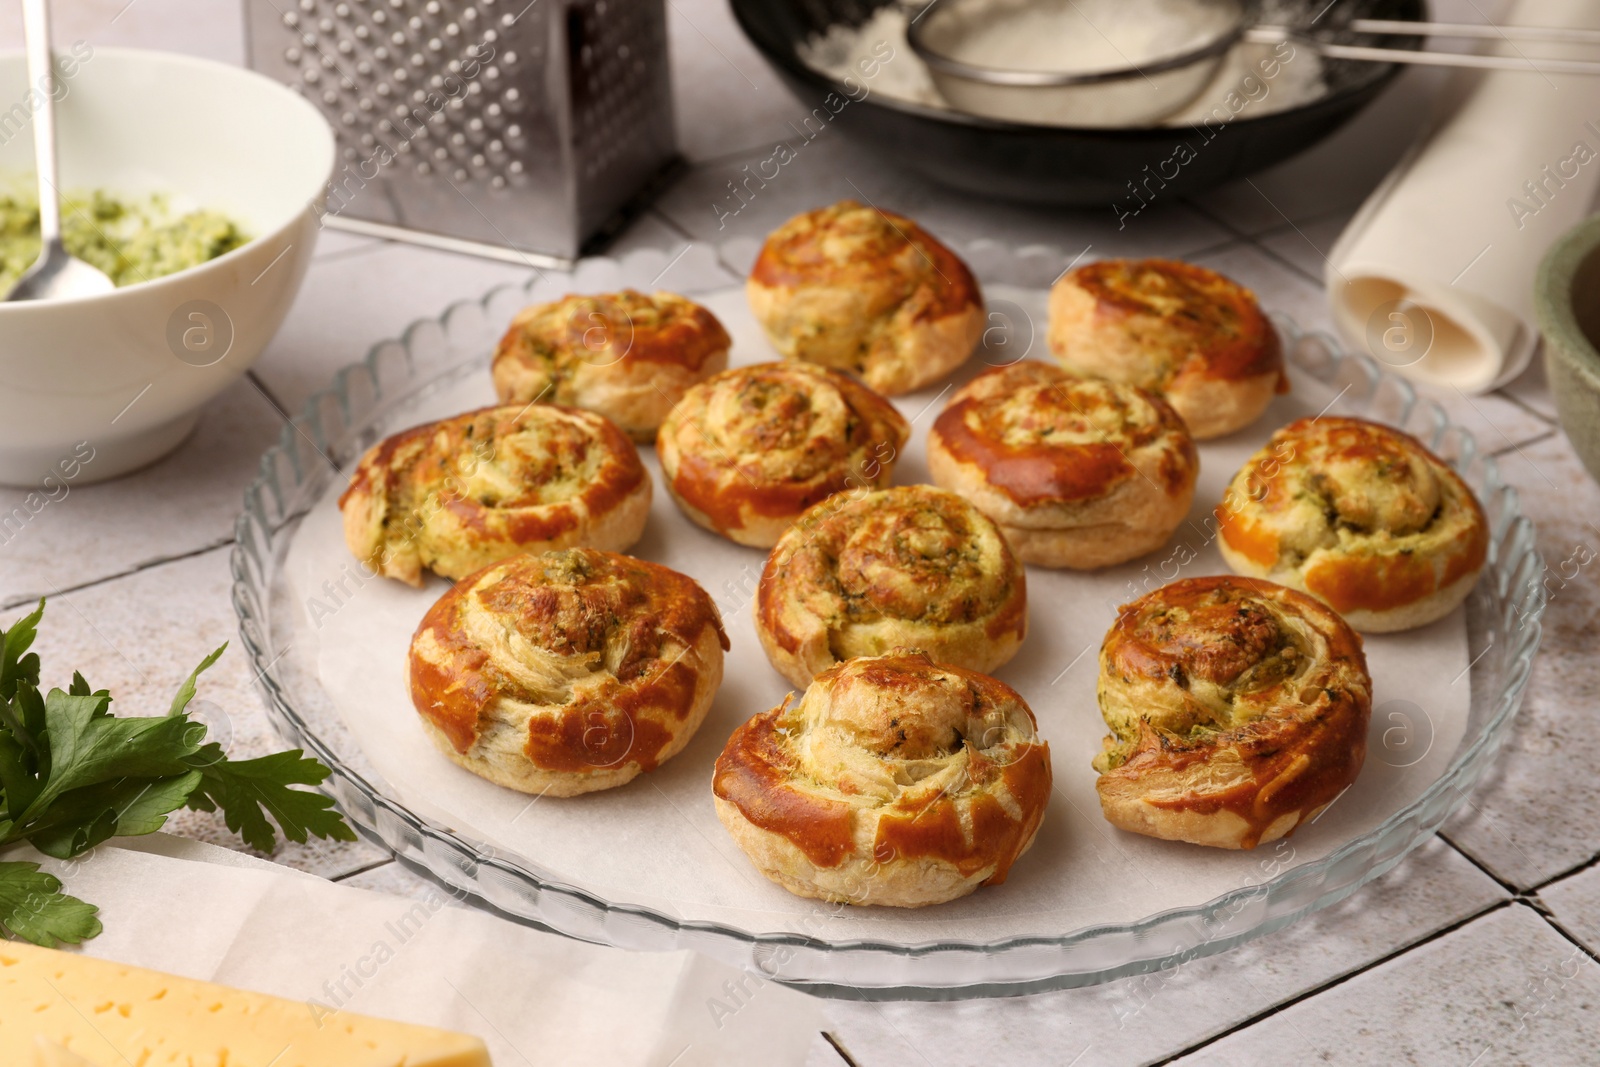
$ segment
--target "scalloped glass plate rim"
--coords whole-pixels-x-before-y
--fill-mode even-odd
[[[546,893],[583,905],[602,918],[620,914],[675,933],[696,932],[753,949],[782,946],[829,953],[872,953],[902,959],[973,954],[991,957],[1034,947],[1064,949],[1116,935],[1143,936],[1173,922],[1200,921],[1256,901],[1269,906],[1303,887],[1310,892],[1292,908],[1274,910],[1246,927],[1179,952],[1159,952],[1091,972],[1068,972],[964,984],[856,986],[777,977],[802,987],[840,995],[970,995],[983,990],[1019,991],[1083,984],[1152,969],[1175,957],[1206,955],[1270,932],[1343,898],[1386,871],[1428,839],[1465,798],[1504,739],[1526,688],[1529,665],[1538,647],[1545,599],[1542,584],[1527,578],[1497,594],[1515,600],[1522,640],[1506,649],[1505,681],[1487,722],[1440,777],[1380,825],[1326,855],[1196,905],[1157,912],[1133,922],[1091,925],[1057,936],[1027,936],[990,941],[946,940],[909,944],[868,939],[829,941],[798,933],[752,934],[722,923],[675,919],[648,907],[612,903],[581,888],[542,878],[501,854],[409,811],[344,763],[300,715],[275,673],[269,643],[257,638],[251,591],[261,582],[251,570],[252,521],[260,525],[269,546],[300,512],[287,512],[276,529],[260,503],[265,492],[280,502],[286,497],[276,472],[285,458],[299,486],[305,484],[296,444],[302,437],[321,453],[329,444],[318,419],[330,399],[351,425],[351,375],[365,371],[380,395],[378,358],[397,343],[414,370],[413,343],[422,330],[436,329],[449,336],[451,322],[460,314],[483,311],[511,291],[527,296],[543,279],[537,274],[527,282],[499,285],[478,299],[453,302],[438,317],[414,320],[398,337],[375,343],[364,358],[339,369],[330,385],[312,394],[259,463],[259,473],[246,490],[231,557],[233,600],[245,644],[276,727],[327,763],[334,774],[325,789],[364,833],[446,882],[468,891],[517,920],[537,923],[573,937],[586,936],[556,922],[548,905],[532,916],[510,912],[491,901],[473,876],[384,830],[379,819],[359,819],[338,792],[346,784],[363,800],[408,824],[417,836],[449,847],[470,867],[499,869]],[[1421,408],[1434,430],[1431,448],[1447,430],[1455,430],[1465,447],[1458,468],[1479,460],[1488,487],[1505,496],[1508,518],[1494,526],[1485,583],[1501,573],[1534,575],[1541,569],[1529,520],[1519,512],[1515,489],[1501,481],[1494,458],[1480,452],[1470,431],[1451,422],[1437,402],[1418,396],[1408,381],[1383,369],[1368,355],[1350,352],[1326,332],[1301,330],[1288,316],[1273,314],[1291,354],[1305,340],[1321,342],[1336,365],[1357,366],[1374,396],[1386,386],[1397,394],[1403,422]],[[1069,261],[1058,249],[1041,243],[1011,248],[988,238],[967,243],[970,253],[1006,252],[1016,260]],[[1328,887],[1327,876],[1362,850],[1379,854],[1354,877]],[[410,379],[407,396],[427,387],[436,378]],[[598,256],[587,263],[608,263],[625,273],[625,261]],[[1402,839],[1396,832],[1421,815],[1419,826]],[[1501,558],[1508,546],[1517,553],[1511,562]],[[1457,801],[1439,803],[1453,789]]]

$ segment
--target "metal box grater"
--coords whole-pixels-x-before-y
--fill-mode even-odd
[[[381,232],[392,226],[425,243],[495,252],[511,249],[569,263],[677,160],[663,0],[244,0],[251,67],[293,87],[320,108],[338,133],[339,157],[328,191],[327,215],[353,228]]]

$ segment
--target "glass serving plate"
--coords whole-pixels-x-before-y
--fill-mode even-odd
[[[1520,703],[1538,643],[1544,600],[1533,530],[1491,458],[1437,406],[1364,355],[1348,353],[1328,334],[1304,333],[1283,316],[1274,316],[1298,390],[1331,397],[1327,411],[1378,419],[1414,434],[1459,471],[1483,502],[1492,533],[1486,572],[1465,607],[1465,669],[1471,685],[1464,730],[1426,788],[1375,826],[1313,859],[1295,863],[1295,852],[1267,849],[1238,886],[1202,903],[1156,911],[1136,921],[1092,924],[1020,938],[834,938],[842,924],[808,924],[756,933],[729,922],[694,920],[670,909],[621,902],[542,866],[539,859],[492,847],[408,808],[364,755],[321,683],[304,613],[285,577],[285,559],[309,512],[369,445],[408,423],[406,413],[477,374],[487,380],[487,355],[516,309],[569,292],[654,287],[668,270],[699,278],[678,291],[728,294],[741,279],[720,264],[748,262],[756,246],[742,243],[715,250],[699,245],[674,260],[652,250],[585,262],[576,274],[500,289],[411,326],[400,339],[381,342],[314,396],[261,460],[259,475],[246,492],[232,559],[234,605],[274,725],[287,742],[313,753],[333,771],[324,788],[360,830],[404,859],[510,917],[587,940],[641,950],[693,949],[811,991],[833,996],[946,998],[1016,993],[1103,981],[1223,950],[1346,897],[1428,838],[1463,801],[1496,755]],[[991,295],[986,352],[1014,359],[1034,343],[1034,318],[1003,294],[1046,291],[1068,260],[1057,250],[1035,246],[1017,251],[985,240],[960,250]],[[1034,612],[1048,611],[1048,598],[1035,601]]]

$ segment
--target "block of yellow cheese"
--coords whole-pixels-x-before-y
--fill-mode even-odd
[[[91,1062],[53,1042],[41,1037],[36,1037],[36,1055],[34,1067],[96,1067]]]
[[[471,1067],[491,1067],[486,1048],[477,1037],[337,1011],[313,1003],[287,1000],[16,942],[0,944],[0,1064],[51,1067],[123,1067],[126,1063],[147,1067]]]
[[[53,1042],[41,1037],[37,1037],[34,1067],[96,1067],[91,1062]]]

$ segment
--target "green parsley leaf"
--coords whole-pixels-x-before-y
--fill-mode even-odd
[[[38,864],[20,861],[0,862],[0,925],[10,935],[50,949],[62,942],[76,944],[96,936],[103,931],[95,906],[61,892],[62,884],[58,878],[40,871]]]
[[[26,839],[44,854],[64,860],[115,837],[148,834],[160,829],[171,813],[182,808],[223,812],[226,824],[256,850],[272,851],[278,827],[288,839],[302,844],[311,836],[354,842],[356,835],[323,794],[293,787],[319,785],[332,772],[298,750],[242,761],[229,760],[219,744],[205,741],[206,726],[187,717],[200,674],[218,661],[226,644],[209,654],[179,687],[165,716],[119,717],[110,712],[111,693],[93,688],[75,671],[69,689],[39,693],[39,657],[30,651],[45,607],[42,599],[37,609],[0,633],[0,847]],[[61,893],[61,883],[30,862],[0,862],[0,929],[42,945],[80,941],[100,933],[95,907]]]
[[[8,782],[7,814],[26,837],[32,826],[59,821],[49,817],[51,805],[71,792],[87,787],[134,779],[149,780],[185,775],[191,770],[186,761],[200,749],[206,728],[182,716],[116,718],[107,711],[108,694],[72,695],[56,688],[44,699],[44,730],[41,736],[48,759],[42,762],[31,781],[22,782],[19,793],[32,795],[25,807],[17,811]]]
[[[172,702],[169,715],[174,716],[181,715],[195,695],[198,676],[216,662],[229,645],[225,642],[206,657],[191,673],[179,689]]]
[[[200,781],[199,771],[191,771],[171,777],[155,778],[125,778],[65,793],[26,828],[28,840],[41,852],[60,859],[71,858],[113,837],[138,836],[159,831],[170,813],[184,807]]]
[[[269,813],[287,839],[304,844],[310,836],[347,841],[357,840],[354,832],[333,808],[333,799],[319,793],[289,788],[294,784],[318,785],[331,774],[327,767],[297,749],[243,761],[223,759],[220,746],[209,744],[190,763],[200,768],[201,782],[188,801],[190,807],[203,811],[222,810],[228,828],[261,852],[271,851],[275,843],[274,832],[266,817]]]
[[[17,681],[25,681],[37,687],[39,679],[39,661],[36,654],[27,654],[35,638],[38,624],[42,618],[45,602],[42,597],[36,610],[16,623],[8,630],[0,634],[0,699],[8,701],[14,697]]]

